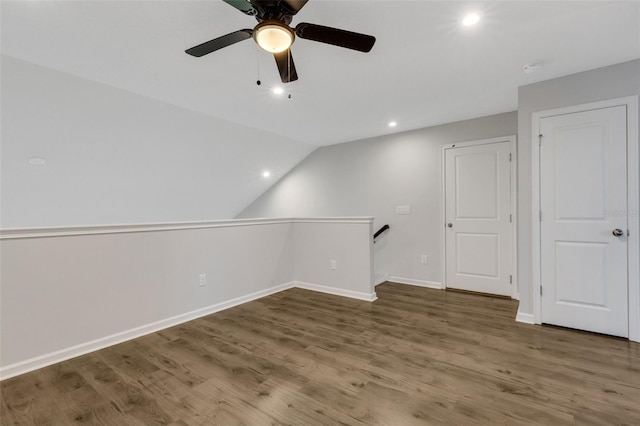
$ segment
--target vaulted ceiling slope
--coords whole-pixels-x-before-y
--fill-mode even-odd
[[[300,80],[286,85],[284,96],[274,96],[270,90],[281,83],[272,57],[248,40],[198,59],[185,54],[184,50],[201,42],[243,28],[252,28],[256,22],[221,1],[2,1],[2,50],[4,54],[211,116],[314,145],[326,145],[385,134],[389,120],[399,121],[394,132],[515,110],[518,86],[639,58],[639,1],[493,1],[481,2],[447,1],[344,1],[310,0],[292,22],[311,22],[375,35],[378,43],[366,54],[300,39],[292,47]],[[459,24],[462,16],[471,10],[481,14],[480,24],[468,28]],[[541,60],[545,65],[538,73],[523,74],[522,65]]]
[[[2,54],[1,67],[2,86],[0,180],[0,228],[120,224],[231,219],[248,204],[313,150],[314,146],[229,122],[152,99],[10,57]],[[267,169],[272,174],[268,179],[261,176]]]

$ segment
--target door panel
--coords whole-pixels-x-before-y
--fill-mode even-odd
[[[499,274],[499,265],[500,261],[499,254],[499,234],[456,233],[457,258],[456,273],[460,275],[498,278]]]
[[[555,133],[556,195],[556,219],[573,221],[580,220],[601,220],[605,209],[604,195],[606,191],[605,185],[607,180],[606,174],[607,166],[606,139],[601,125],[588,125],[583,127],[557,129]]]
[[[509,162],[510,142],[495,143],[447,149],[445,153],[445,196],[446,222],[452,226],[446,228],[446,287],[502,295],[513,295],[510,282],[511,266],[511,226],[510,219],[511,207],[510,166]]]
[[[569,304],[588,307],[606,307],[608,303],[608,297],[607,265],[609,261],[609,245],[601,243],[569,242],[556,242],[556,257],[555,261],[556,267],[555,281],[557,285],[556,294],[556,303]],[[584,264],[589,265],[585,269]]]
[[[542,322],[625,337],[628,335],[627,264],[627,216],[609,215],[611,211],[627,211],[626,166],[626,108],[621,106],[544,118],[540,120],[542,139],[540,151],[541,249],[541,281],[542,287],[541,306]],[[622,229],[623,236],[613,236],[613,229]]]
[[[496,219],[498,215],[498,197],[499,193],[498,180],[498,157],[495,152],[481,153],[470,152],[466,154],[457,153],[455,160],[455,193],[456,201],[455,205],[456,211],[455,218],[460,219]]]

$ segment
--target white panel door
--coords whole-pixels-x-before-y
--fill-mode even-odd
[[[626,106],[619,106],[544,118],[540,120],[541,145],[540,150],[541,263],[541,320],[546,323],[619,336],[628,337],[627,233]]]
[[[471,291],[511,296],[512,245],[510,167],[510,142],[505,142],[446,149],[445,155],[446,279],[446,287]]]

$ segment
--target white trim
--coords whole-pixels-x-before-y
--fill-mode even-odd
[[[374,281],[374,287],[375,287],[389,280],[389,274],[387,273],[381,277]]]
[[[178,230],[227,227],[296,223],[327,223],[364,224],[373,223],[373,217],[320,217],[318,218],[272,218],[242,219],[207,221],[179,222],[135,224],[96,225],[82,226],[56,227],[10,228],[0,229],[0,240],[9,239],[39,238],[84,235],[111,234]]]
[[[441,194],[440,200],[441,204],[440,219],[441,226],[440,227],[440,237],[441,253],[442,253],[440,265],[440,276],[442,280],[441,287],[442,289],[446,289],[447,278],[446,277],[446,203],[446,150],[450,146],[443,146],[441,149],[441,159],[440,170],[441,168],[440,185]]]
[[[518,222],[517,201],[518,197],[517,184],[517,138],[515,134],[501,137],[450,144],[442,146],[441,155],[441,245],[442,250],[441,271],[441,277],[443,277],[443,282],[440,288],[446,288],[447,281],[446,272],[446,178],[445,156],[448,149],[490,144],[496,143],[509,142],[512,156],[510,164],[511,209],[512,219],[512,242],[511,257],[512,292],[511,297],[519,300],[518,269],[517,242]]]
[[[361,217],[329,217],[307,218],[295,218],[289,219],[294,223],[341,223],[352,224],[357,223],[364,224],[373,223],[374,217],[365,216]]]
[[[297,281],[294,282],[294,287],[324,293],[340,296],[347,297],[370,302],[377,300],[377,296],[375,292],[371,293],[365,293],[331,287],[309,283]]]
[[[208,315],[292,288],[296,283],[289,282],[247,295],[236,298],[169,318],[97,339],[67,348],[12,364],[0,368],[0,381],[41,368],[79,356],[130,340]]]
[[[434,282],[430,281],[407,278],[390,275],[387,280],[391,282],[410,285],[429,288],[434,289],[442,289],[444,288],[442,284],[438,282]]]
[[[512,258],[511,266],[512,272],[512,299],[520,300],[519,292],[520,292],[518,276],[518,200],[518,171],[517,167],[518,161],[518,152],[517,137],[513,136],[511,140],[511,152],[512,156],[511,163],[511,201],[512,223],[512,248],[511,252]]]
[[[445,145],[442,148],[443,151],[447,149],[456,148],[466,147],[504,142],[512,142],[517,137],[514,135],[507,135],[505,136],[486,139],[469,141],[453,143]]]
[[[540,223],[538,218],[540,209],[540,167],[539,146],[535,143],[540,133],[539,125],[542,118],[625,105],[627,109],[627,169],[628,211],[636,214],[629,214],[628,224],[630,233],[628,241],[628,256],[629,340],[640,342],[640,223],[638,215],[640,204],[638,167],[640,160],[638,156],[638,96],[626,97],[536,112],[532,113],[532,208],[531,212],[532,236],[532,275],[531,290],[533,294],[533,314],[535,324],[541,324],[541,316],[540,283],[541,279],[540,238]]]
[[[628,271],[629,289],[628,293],[629,301],[629,340],[640,343],[640,195],[639,169],[640,165],[639,150],[639,127],[640,113],[638,96],[634,96],[627,102],[628,134],[628,168],[628,193],[633,195],[628,198],[628,208],[630,212],[636,212],[635,217],[633,214],[629,215],[628,225],[630,232],[628,239]]]
[[[537,113],[533,113],[532,118],[531,151],[532,160],[531,179],[531,223],[532,251],[531,255],[532,269],[532,280],[530,284],[532,295],[534,324],[541,324],[540,275],[540,265],[541,261],[540,244],[540,169],[540,144],[536,143],[539,139],[540,132],[539,119]]]
[[[302,282],[292,281],[260,291],[209,306],[125,331],[36,357],[5,366],[0,368],[0,381],[57,363],[102,349],[202,317],[209,315],[283,291],[293,288],[298,288],[371,302],[378,300],[375,292],[369,294]]]
[[[378,300],[375,292],[369,294],[297,281],[292,281],[263,290],[179,315],[101,338],[5,366],[0,368],[0,381],[76,357],[162,330],[180,324],[268,296],[292,288],[298,288],[371,302]]]
[[[518,311],[515,320],[517,322],[529,324],[534,324],[534,314],[524,313],[519,310]]]

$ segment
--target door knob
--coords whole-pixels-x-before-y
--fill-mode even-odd
[[[447,225],[450,229],[453,225],[452,223],[448,223]]]
[[[618,237],[623,236],[624,233],[623,230],[619,229],[614,229],[612,233],[614,236]]]

